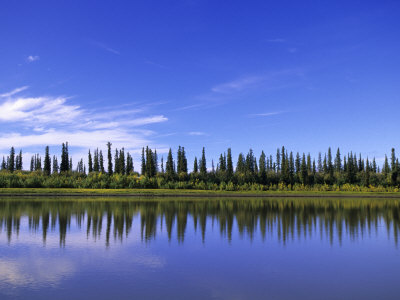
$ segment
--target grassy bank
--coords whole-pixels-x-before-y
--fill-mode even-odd
[[[377,197],[400,198],[400,193],[392,192],[363,192],[333,191],[260,191],[221,191],[199,190],[186,190],[182,189],[178,190],[166,189],[86,189],[64,188],[0,188],[0,196],[17,196],[21,195],[26,196],[32,195],[33,196],[127,196],[131,197],[148,196],[197,197],[287,197],[373,197]]]

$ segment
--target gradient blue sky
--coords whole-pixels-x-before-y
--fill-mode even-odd
[[[220,152],[232,146],[234,157],[252,147],[258,156],[262,148],[269,154],[275,154],[276,148],[284,145],[291,150],[315,154],[331,146],[381,159],[393,147],[399,148],[400,104],[400,1],[201,1],[191,0],[169,1],[115,1],[1,1],[0,10],[0,153],[7,153],[11,144],[27,153],[42,152],[45,145],[50,144],[52,153],[59,154],[61,141],[69,140],[75,161],[81,156],[86,156],[88,146],[105,148],[106,140],[136,153],[147,143],[164,153],[169,146],[175,150],[180,143],[188,150],[190,162],[206,146],[207,157],[216,159]]]

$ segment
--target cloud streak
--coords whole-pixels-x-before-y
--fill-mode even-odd
[[[15,89],[11,91],[6,93],[0,94],[0,98],[7,98],[12,96],[25,90],[29,88],[28,86],[22,86],[24,87],[20,87]]]
[[[256,76],[250,76],[244,77],[228,82],[214,86],[211,91],[216,94],[231,94],[241,92],[247,90],[259,88],[275,89],[283,87],[287,87],[288,82],[292,82],[297,81],[303,76],[303,71],[296,69],[288,69],[264,74]]]
[[[93,39],[91,42],[93,45],[106,51],[116,55],[120,55],[120,52],[114,49],[103,43],[97,41],[93,41]]]
[[[8,149],[11,145],[18,148],[48,145],[59,145],[67,140],[72,146],[83,148],[103,147],[110,140],[115,147],[123,147],[133,150],[148,144],[153,144],[149,137],[157,133],[142,127],[169,121],[166,116],[159,114],[149,115],[145,108],[125,109],[108,107],[107,111],[86,109],[76,104],[70,104],[71,99],[63,96],[54,97],[50,96],[31,97],[19,96],[18,92],[24,91],[28,87],[22,87],[1,95],[4,100],[0,100],[0,124],[4,129],[0,135],[0,149]]]
[[[229,82],[215,86],[211,90],[216,93],[230,93],[244,90],[249,88],[253,86],[255,86],[264,80],[264,78],[260,76],[249,76],[251,77],[246,77]]]
[[[198,131],[192,131],[187,133],[189,134],[187,135],[194,136],[204,136],[208,135],[204,132]]]
[[[27,57],[27,62],[29,63],[39,60],[40,58],[39,56],[35,56],[31,55]]]
[[[247,115],[250,117],[266,117],[278,115],[285,113],[284,111],[279,111],[275,112],[271,112],[261,113]]]

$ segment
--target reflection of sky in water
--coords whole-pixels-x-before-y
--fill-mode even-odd
[[[397,234],[396,206],[389,209],[380,207],[374,214],[369,207],[364,214],[354,210],[333,214],[331,210],[323,213],[313,209],[305,213],[303,208],[290,213],[284,209],[264,211],[268,217],[263,218],[257,203],[252,209],[236,210],[232,216],[224,209],[231,204],[195,213],[197,209],[175,203],[171,206],[131,206],[131,217],[121,223],[121,214],[124,210],[116,204],[108,213],[101,210],[95,214],[85,204],[75,210],[68,207],[70,214],[65,235],[58,222],[48,228],[45,243],[43,237],[42,209],[26,207],[22,210],[16,209],[14,217],[19,216],[17,229],[13,227],[11,236],[4,220],[0,235],[0,298],[41,299],[45,298],[66,299],[85,299],[89,298],[106,299],[159,299],[202,299],[206,298],[227,299],[256,299],[275,298],[332,299],[377,298],[396,299],[399,276],[400,258],[396,240]],[[0,208],[0,219],[6,219],[10,214]],[[93,215],[99,216],[94,226]],[[112,223],[107,226],[111,211]],[[85,213],[77,218],[77,211]],[[110,236],[107,243],[107,230]],[[65,238],[60,244],[60,237]]]
[[[24,216],[21,221],[18,235],[14,235],[12,240],[8,241],[3,231],[0,237],[0,287],[24,287],[37,288],[58,285],[65,278],[80,272],[82,267],[96,267],[99,261],[105,260],[110,263],[109,267],[121,257],[125,257],[123,263],[151,269],[163,267],[165,262],[161,257],[153,255],[145,248],[134,246],[141,242],[139,229],[124,241],[123,246],[119,240],[110,248],[105,251],[105,242],[101,235],[93,237],[84,233],[73,219],[68,232],[68,245],[60,246],[60,237],[56,227],[47,235],[45,244],[40,230],[34,231],[29,228],[28,217]],[[128,251],[136,251],[134,256],[129,255]]]

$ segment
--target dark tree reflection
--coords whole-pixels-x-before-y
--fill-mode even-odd
[[[84,199],[80,200],[32,199],[20,200],[4,199],[0,201],[0,235],[6,235],[8,242],[12,241],[14,235],[18,236],[22,220],[26,218],[30,231],[40,233],[45,244],[49,232],[59,232],[59,246],[66,246],[68,233],[72,223],[82,230],[86,230],[87,238],[97,240],[103,235],[106,247],[110,245],[110,239],[121,242],[132,234],[132,226],[140,226],[136,232],[140,232],[140,237],[143,242],[149,242],[157,238],[157,234],[166,231],[169,240],[175,239],[182,244],[187,236],[187,227],[192,225],[195,232],[200,232],[203,242],[207,239],[207,229],[216,231],[230,243],[236,231],[239,236],[250,240],[259,237],[263,240],[273,238],[285,244],[290,240],[308,239],[318,234],[320,238],[341,244],[345,234],[353,241],[377,233],[379,224],[383,224],[388,235],[392,237],[397,246],[400,229],[400,200],[392,199],[328,199],[324,198],[234,199],[178,199],[131,200],[109,199]]]

